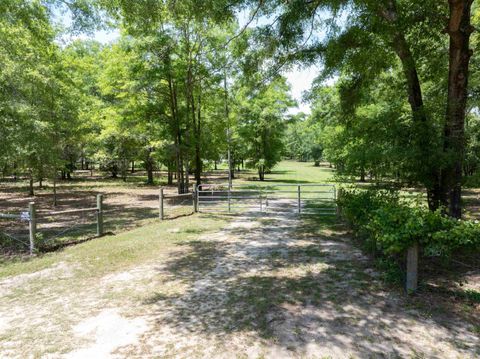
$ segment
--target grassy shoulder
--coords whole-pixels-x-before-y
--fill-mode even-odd
[[[67,266],[71,264],[78,268],[82,268],[81,272],[85,275],[95,277],[126,268],[152,260],[182,244],[195,239],[205,233],[216,231],[227,223],[228,217],[197,214],[189,217],[183,217],[163,222],[153,221],[142,227],[120,234],[96,238],[84,243],[66,248],[61,251],[46,254],[24,260],[11,261],[0,263],[0,278],[26,273],[30,273],[46,269],[60,263]]]

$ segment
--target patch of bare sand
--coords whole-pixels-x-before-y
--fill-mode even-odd
[[[78,337],[84,338],[88,343],[85,347],[77,349],[65,355],[66,358],[76,358],[80,359],[89,358],[110,358],[122,356],[114,353],[123,347],[137,343],[139,336],[148,330],[147,321],[139,317],[131,319],[126,318],[119,314],[118,310],[114,309],[106,309],[97,315],[86,319],[76,325],[73,329],[74,334]]]
[[[0,292],[5,295],[8,291],[25,286],[34,281],[41,279],[49,278],[56,279],[66,279],[72,277],[76,266],[65,262],[60,262],[55,265],[35,272],[29,273],[21,274],[0,279]]]

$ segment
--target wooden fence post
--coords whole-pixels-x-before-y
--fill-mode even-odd
[[[97,236],[101,237],[104,233],[103,224],[103,196],[102,194],[98,194],[97,197]]]
[[[228,192],[228,211],[230,214],[231,210],[231,189],[229,185]]]
[[[160,220],[163,220],[164,218],[164,191],[163,187],[160,187],[159,196],[159,216]]]
[[[406,285],[406,289],[407,293],[411,293],[416,291],[418,287],[418,265],[419,247],[416,241],[407,251],[407,262]]]
[[[343,195],[343,189],[341,188],[338,189],[338,193],[337,194],[336,187],[334,187],[334,197],[336,208],[336,212],[338,217],[342,216],[341,215],[341,209],[338,203],[341,199]]]
[[[298,213],[301,213],[301,187],[299,184],[297,189],[298,191]]]
[[[33,255],[35,249],[36,229],[36,211],[35,204],[34,202],[30,202],[28,207],[29,213],[29,251],[30,255]]]
[[[198,213],[198,205],[199,195],[199,191],[198,187],[195,187],[193,193],[193,199],[194,213]]]

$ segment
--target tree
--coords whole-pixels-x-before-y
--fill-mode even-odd
[[[200,5],[197,1],[188,1],[178,2],[174,1],[142,3],[131,1],[101,3],[105,8],[122,23],[127,34],[143,44],[142,51],[145,57],[147,65],[144,69],[151,75],[146,82],[166,106],[156,113],[168,129],[163,133],[168,135],[175,149],[175,164],[178,192],[182,193],[188,190],[190,173],[194,172],[196,184],[200,184],[204,160],[211,155],[218,157],[219,150],[211,151],[211,133],[220,134],[225,127],[226,122],[216,106],[220,104],[219,99],[224,94],[220,91],[225,67],[225,53],[228,49],[226,35],[231,33],[234,23],[233,11],[224,11],[227,3],[216,2],[205,2]]]
[[[288,123],[287,130],[285,137],[285,147],[287,156],[305,162],[313,159],[315,166],[319,166],[323,156],[323,146],[321,143],[321,129],[318,122],[312,119],[314,117],[307,118],[305,114],[302,113],[291,117]]]
[[[433,0],[419,2],[410,0],[314,1],[294,1],[286,3],[271,0],[260,4],[260,14],[275,14],[276,21],[260,30],[258,38],[260,43],[267,43],[266,49],[277,58],[277,62],[286,63],[293,61],[313,62],[320,56],[325,66],[323,73],[324,78],[343,71],[349,82],[345,92],[350,103],[354,105],[364,90],[377,81],[379,75],[399,66],[403,73],[405,97],[409,104],[417,138],[411,145],[416,147],[417,180],[427,188],[430,208],[435,209],[440,205],[447,206],[450,216],[460,217],[461,172],[464,150],[464,125],[470,58],[469,39],[473,29],[470,24],[472,0],[448,0],[448,6]],[[447,109],[442,120],[429,118],[421,83],[435,78],[445,84],[443,89],[439,89],[437,95],[444,94],[443,107]],[[435,147],[437,140],[429,135],[439,122],[443,129],[440,133],[441,149]],[[443,35],[446,24],[450,42],[448,63],[442,54],[447,40]],[[325,38],[316,36],[325,23],[333,25]],[[334,21],[321,21],[325,13],[333,14]],[[337,22],[334,18],[346,14],[346,21]],[[448,18],[448,24],[444,23],[443,18]]]
[[[49,8],[38,2],[11,1],[3,5],[4,15],[0,19],[0,46],[3,50],[0,54],[2,69],[0,73],[1,99],[0,121],[2,121],[2,138],[4,146],[0,155],[2,162],[6,165],[10,163],[15,170],[25,171],[29,178],[29,193],[33,195],[33,183],[36,178],[41,181],[46,177],[56,177],[57,169],[62,167],[63,163],[61,143],[68,143],[78,124],[78,108],[74,99],[78,93],[73,85],[68,73],[62,50],[54,42],[56,34],[50,23]]]
[[[259,179],[263,182],[267,173],[280,161],[283,148],[283,135],[286,123],[285,119],[288,108],[295,105],[289,94],[289,86],[284,78],[278,77],[270,83],[259,89],[255,89],[245,86],[238,89],[237,94],[239,99],[238,108],[238,133],[245,142],[247,148],[246,152],[247,166],[254,168],[258,171]]]

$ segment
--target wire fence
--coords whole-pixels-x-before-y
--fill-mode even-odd
[[[16,213],[0,213],[0,244],[3,250],[8,253],[22,251],[28,251],[30,247],[29,238],[29,224],[28,217],[25,216],[26,213],[18,212]]]
[[[193,193],[178,195],[165,195],[161,188],[157,195],[142,195],[130,194],[127,201],[117,201],[115,195],[108,196],[98,195],[95,202],[87,199],[88,207],[84,208],[76,208],[76,204],[72,203],[61,210],[55,210],[37,209],[35,203],[31,203],[24,211],[13,213],[0,213],[0,252],[4,254],[34,253],[53,251],[66,246],[79,243],[105,235],[117,233],[160,220],[167,220],[189,215],[194,213]]]
[[[94,207],[86,210],[82,210],[50,212],[39,212],[37,218],[36,239],[35,243],[38,250],[48,251],[53,250],[63,245],[71,243],[80,242],[98,235],[97,231],[98,223],[98,209]]]

